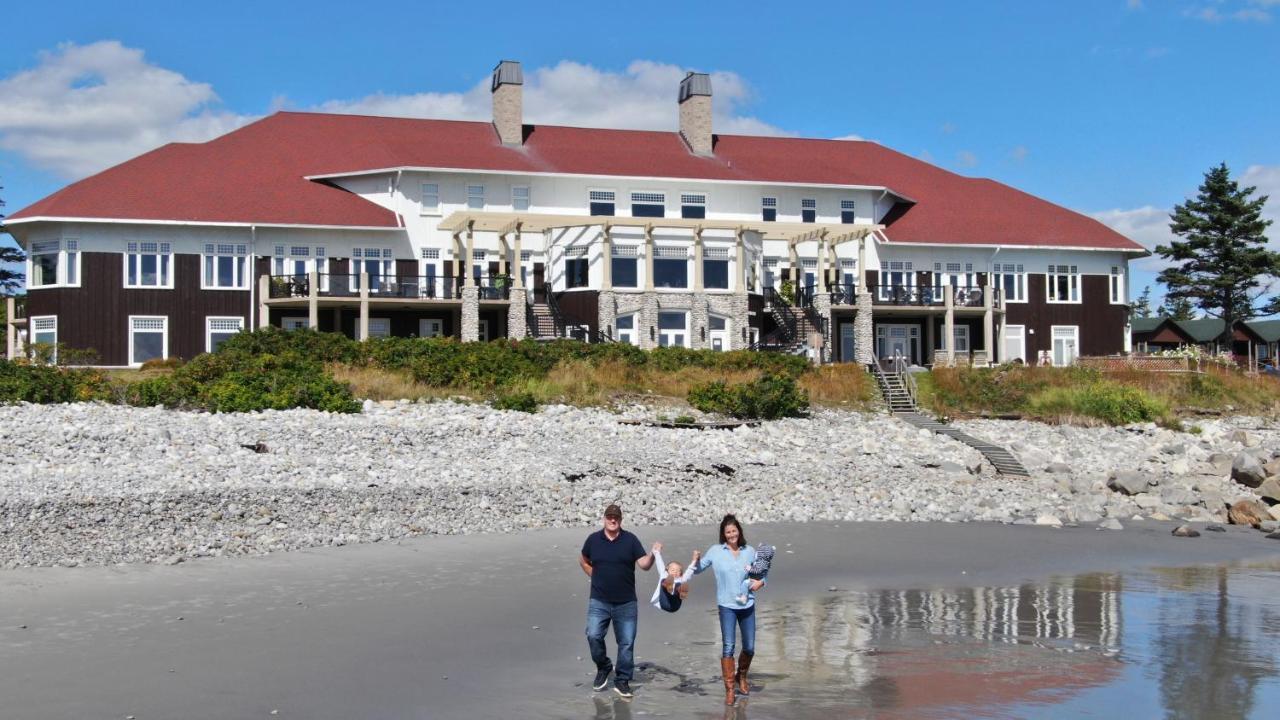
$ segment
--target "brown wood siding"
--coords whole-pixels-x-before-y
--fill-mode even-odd
[[[127,289],[123,287],[124,254],[85,252],[82,257],[81,287],[34,289],[28,292],[28,316],[55,315],[58,319],[58,341],[70,347],[95,350],[101,365],[128,365],[129,315],[168,316],[168,348],[170,356],[189,359],[205,351],[206,316],[243,317],[248,328],[251,314],[250,292],[246,290],[200,290],[201,255],[179,254],[174,257],[174,289]]]
[[[1114,355],[1123,351],[1124,330],[1128,316],[1127,305],[1109,303],[1109,277],[1100,275],[1081,275],[1081,303],[1050,304],[1046,300],[1046,279],[1044,274],[1027,274],[1027,303],[1007,303],[1007,324],[1025,326],[1027,361],[1035,363],[1040,351],[1052,351],[1052,325],[1079,326],[1079,356]]]
[[[761,329],[763,324],[764,308],[765,304],[763,295],[752,293],[748,295],[748,323],[751,328]]]
[[[598,292],[591,290],[576,290],[566,292],[556,293],[555,297],[562,316],[567,324],[582,325],[588,325],[592,331],[598,331]]]
[[[415,260],[396,259],[395,264],[395,272],[397,278],[410,278],[418,276],[419,272],[418,262]]]

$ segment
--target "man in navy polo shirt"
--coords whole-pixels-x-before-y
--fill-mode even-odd
[[[612,666],[606,650],[605,637],[609,624],[613,623],[618,655],[614,690],[625,699],[633,696],[630,686],[634,664],[633,649],[637,625],[637,600],[635,590],[635,566],[648,572],[654,561],[652,553],[646,553],[640,540],[633,534],[621,528],[622,513],[618,505],[612,503],[604,510],[603,529],[590,534],[581,549],[580,566],[591,579],[591,585],[586,632],[590,653],[598,671],[592,687],[598,692],[607,685]]]

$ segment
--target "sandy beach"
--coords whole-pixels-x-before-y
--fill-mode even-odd
[[[557,529],[506,534],[414,538],[400,542],[295,551],[258,558],[221,558],[179,565],[20,569],[4,572],[0,595],[0,689],[5,716],[27,718],[521,718],[724,717],[714,677],[718,645],[712,578],[697,578],[684,609],[675,616],[641,607],[635,700],[626,705],[588,688],[592,671],[583,636],[587,581],[575,564],[584,529]],[[779,553],[769,588],[762,594],[757,683],[762,687],[732,717],[818,717],[869,699],[841,689],[839,672],[816,689],[813,678],[782,661],[788,617],[801,609],[871,589],[919,589],[1011,585],[1063,576],[1280,558],[1280,543],[1240,527],[1187,540],[1169,536],[1172,523],[1132,522],[1122,534],[1087,528],[931,523],[748,524],[748,540],[777,544]],[[704,549],[715,540],[715,527],[629,527],[647,544],[662,539],[669,557],[684,560],[695,547]],[[646,600],[657,574],[638,573],[638,588]]]

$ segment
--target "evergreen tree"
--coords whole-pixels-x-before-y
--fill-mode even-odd
[[[1268,196],[1251,197],[1256,187],[1240,188],[1224,163],[1207,171],[1196,197],[1176,206],[1170,216],[1170,230],[1182,239],[1156,247],[1155,254],[1175,264],[1159,273],[1158,280],[1168,287],[1167,302],[1186,301],[1207,315],[1224,320],[1222,342],[1229,342],[1234,321],[1249,319],[1280,305],[1275,298],[1262,309],[1256,305],[1266,289],[1263,280],[1280,275],[1280,254],[1267,249],[1265,231],[1271,222],[1260,217]]]
[[[1150,300],[1151,290],[1150,286],[1144,286],[1144,289],[1137,299],[1131,305],[1131,318],[1148,318],[1152,316],[1151,304]]]
[[[1165,303],[1162,303],[1159,308],[1157,314],[1162,317],[1167,317],[1177,320],[1188,320],[1195,319],[1195,313],[1193,305],[1190,300],[1183,298],[1167,298]]]
[[[23,279],[22,265],[26,258],[19,248],[0,240],[0,297],[10,295],[21,288]],[[0,198],[0,208],[4,208],[4,201]],[[0,225],[0,234],[4,233],[3,227]],[[0,221],[5,216],[0,213]],[[1,191],[4,186],[0,186]]]

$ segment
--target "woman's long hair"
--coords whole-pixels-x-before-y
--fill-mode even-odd
[[[739,534],[738,547],[746,547],[746,542],[745,533],[740,523],[734,514],[726,514],[722,520],[719,527],[719,543],[728,545],[725,533],[726,527],[732,524],[738,529]]]

